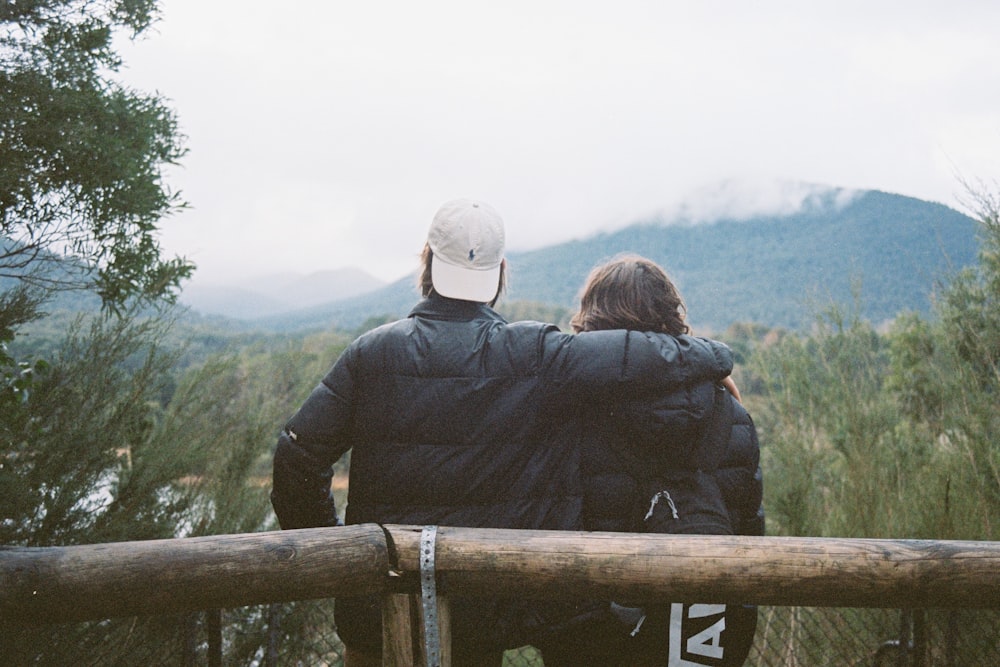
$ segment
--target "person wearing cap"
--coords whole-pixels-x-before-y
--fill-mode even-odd
[[[722,343],[686,335],[676,336],[619,330],[570,334],[542,322],[507,323],[492,307],[506,286],[505,231],[501,216],[485,202],[461,198],[445,203],[433,218],[421,259],[418,284],[422,297],[406,318],[374,328],[351,343],[280,433],[273,461],[272,504],[282,529],[340,525],[330,488],[333,463],[351,451],[346,524],[365,523],[574,530],[580,527],[583,498],[578,476],[579,452],[572,441],[560,437],[562,416],[588,405],[610,405],[729,376],[733,363],[731,351]],[[453,665],[501,665],[504,649],[525,645],[533,609],[513,601],[451,598]],[[376,598],[337,599],[334,620],[346,648],[345,666],[379,665],[382,640],[380,601]]]

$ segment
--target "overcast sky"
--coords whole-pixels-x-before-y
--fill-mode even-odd
[[[163,222],[165,248],[198,263],[197,282],[217,282],[263,272],[302,272],[358,266],[387,281],[410,274],[437,205],[453,197],[472,196],[492,203],[507,221],[509,249],[525,249],[582,236],[675,209],[679,201],[702,200],[719,209],[718,183],[742,182],[740,199],[770,202],[771,183],[790,181],[890,191],[959,207],[959,177],[996,182],[1000,175],[1000,1],[675,2],[661,1],[482,2],[294,0],[285,4],[252,0],[161,0],[162,20],[139,43],[121,48],[126,64],[121,76],[137,88],[165,96],[176,111],[190,152],[168,178],[193,208]]]

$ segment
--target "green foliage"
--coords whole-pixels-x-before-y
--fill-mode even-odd
[[[78,317],[59,346],[43,348],[53,363],[34,368],[24,391],[0,393],[0,499],[0,542],[13,545],[43,546],[257,531],[275,527],[269,501],[271,453],[280,427],[327,370],[350,339],[345,334],[329,333],[294,339],[229,336],[202,323],[174,322],[163,317],[143,318],[130,313],[124,318],[109,316]],[[151,619],[105,621],[66,627],[24,629],[11,633],[4,647],[12,664],[68,664],[78,660],[86,649],[102,655],[119,655],[115,664],[172,663],[182,643],[171,619]],[[197,333],[194,353],[176,346],[180,340]],[[246,628],[263,622],[258,613],[245,619]],[[219,352],[227,339],[234,348]]]
[[[191,274],[192,265],[181,258],[164,259],[156,236],[158,220],[184,205],[163,183],[163,170],[183,156],[175,117],[161,98],[132,91],[111,78],[121,63],[111,44],[116,31],[125,31],[135,38],[153,22],[156,0],[125,0],[113,1],[65,0],[61,1],[4,3],[0,12],[0,275],[51,290],[95,288],[105,306],[117,311],[130,299],[173,299],[180,282]]]
[[[838,308],[832,308],[818,322],[814,333],[809,337],[787,336],[775,345],[760,350],[753,358],[752,370],[766,390],[762,407],[754,412],[769,448],[764,452],[770,520],[778,532],[798,535],[831,534],[875,534],[883,530],[874,511],[859,517],[853,512],[859,502],[879,504],[885,472],[875,443],[886,440],[892,429],[888,407],[879,398],[882,371],[885,364],[883,345],[873,330],[857,317],[846,320]]]
[[[787,335],[766,342],[740,343],[750,354],[743,387],[761,431],[770,532],[779,534],[954,539],[996,539],[1000,514],[1000,451],[995,440],[1000,429],[997,401],[1000,390],[1000,226],[1000,199],[977,193],[982,240],[979,265],[965,269],[940,289],[931,320],[912,312],[899,315],[886,335],[879,334],[855,313],[846,317],[838,306],[828,310],[809,334]]]
[[[35,377],[47,369],[47,363],[43,360],[30,361],[17,359],[9,349],[9,344],[14,340],[16,327],[38,317],[38,298],[32,295],[31,290],[23,285],[0,294],[0,412],[8,416],[6,420],[0,421],[0,429],[11,423],[17,422],[30,395]]]
[[[346,344],[347,337],[326,334],[273,346],[263,345],[238,352],[216,355],[184,372],[156,430],[154,442],[183,444],[186,454],[186,488],[197,511],[192,515],[190,534],[196,535],[253,532],[274,526],[269,501],[271,454],[281,426],[306,397]]]
[[[939,531],[943,536],[974,536],[994,540],[1000,528],[1000,449],[997,445],[1000,422],[997,407],[1000,394],[1000,197],[995,193],[969,190],[981,224],[981,248],[979,264],[962,271],[944,288],[934,306],[939,319],[926,323],[915,317],[901,318],[892,331],[893,369],[889,384],[904,398],[901,402],[915,439],[936,453],[935,464],[939,471],[934,487]]]
[[[985,391],[995,392],[1000,384],[1000,192],[969,191],[980,222],[980,248],[978,265],[966,268],[948,285],[939,304],[939,310],[944,327],[953,333],[957,352],[969,367],[973,377],[967,378]]]
[[[499,301],[497,311],[506,319],[511,322],[528,320],[555,324],[564,330],[570,331],[569,323],[574,311],[566,307],[530,301]]]
[[[84,543],[172,536],[184,505],[169,492],[180,464],[169,451],[147,455],[149,434],[160,410],[154,399],[160,382],[169,368],[172,360],[155,349],[157,325],[150,321],[135,323],[117,319],[97,318],[89,323],[79,319],[49,366],[31,380],[31,393],[14,411],[5,411],[0,419],[0,433],[3,437],[0,466],[0,514],[6,518],[0,529],[0,541],[33,546]]]

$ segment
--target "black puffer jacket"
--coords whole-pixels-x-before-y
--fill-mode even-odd
[[[432,296],[418,304],[407,319],[379,327],[352,343],[281,433],[275,454],[272,503],[283,529],[335,525],[338,519],[330,492],[331,466],[345,451],[352,450],[347,523],[376,522],[540,529],[573,528],[578,524],[582,500],[576,443],[550,440],[550,428],[560,411],[579,404],[606,405],[613,401],[662,394],[686,384],[723,378],[732,370],[732,356],[725,345],[701,339],[612,330],[571,336],[540,322],[508,324],[488,306]],[[481,649],[513,641],[502,623],[490,621],[454,600],[453,633],[456,650],[473,643]],[[343,640],[352,645],[375,647],[382,641],[377,607],[357,602],[338,601],[337,623]]]
[[[763,535],[762,483],[757,435],[749,414],[728,392],[711,381],[679,387],[653,399],[624,400],[600,409],[578,410],[572,419],[565,421],[559,438],[581,442],[581,476],[584,489],[583,529],[591,531]],[[742,605],[716,605],[666,604],[637,607],[624,604],[593,603],[536,605],[535,627],[529,629],[529,641],[541,649],[547,665],[597,664],[630,667],[634,665],[675,664],[674,659],[689,665],[742,665],[751,647],[756,627],[756,609]]]

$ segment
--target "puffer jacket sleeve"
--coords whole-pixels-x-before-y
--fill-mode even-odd
[[[765,514],[762,502],[758,502],[755,511],[752,503],[748,503],[744,508],[744,512],[740,517],[735,527],[737,535],[744,535],[761,536],[765,535]],[[754,477],[754,486],[758,494],[762,491],[762,470],[758,465]]]
[[[340,524],[331,490],[332,466],[351,446],[348,435],[353,389],[350,361],[352,348],[348,348],[330,371],[286,425],[279,436],[273,462],[273,484],[271,502],[282,529],[331,526]]]
[[[619,330],[594,331],[571,335],[560,334],[557,330],[549,330],[542,342],[543,372],[547,374],[554,390],[589,395],[595,398],[614,397],[618,399],[648,395],[653,392],[668,391],[678,386],[699,381],[717,381],[729,375],[733,367],[732,351],[724,343],[702,338]]]

